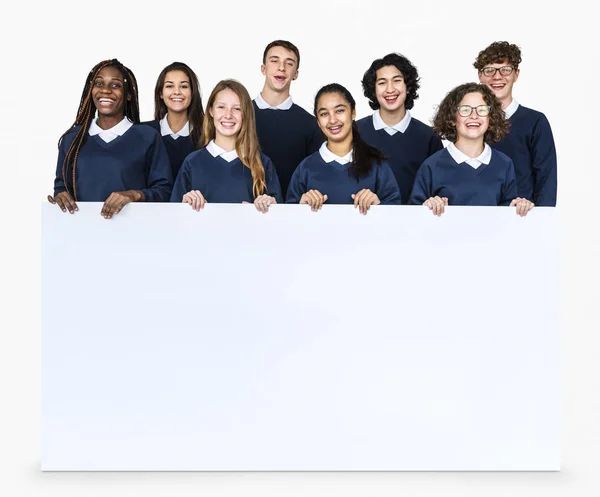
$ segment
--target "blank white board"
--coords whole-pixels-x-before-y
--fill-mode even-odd
[[[306,206],[273,206],[268,214],[259,214],[252,205],[207,205],[201,213],[181,204],[130,204],[111,221],[100,217],[100,203],[80,203],[80,211],[72,216],[47,203],[42,206],[42,470],[559,470],[558,215],[554,208],[536,208],[524,219],[509,208],[451,208],[439,219],[422,207],[376,206],[364,217],[351,206],[326,206],[316,214]]]

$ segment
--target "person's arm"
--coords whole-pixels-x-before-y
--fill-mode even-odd
[[[382,161],[377,169],[376,182],[376,189],[375,193],[380,201],[383,205],[401,205],[401,197],[400,190],[392,170],[387,161]]]
[[[536,123],[532,131],[531,146],[532,166],[534,178],[533,201],[537,206],[555,206],[557,194],[557,159],[555,145],[550,125],[546,117],[542,114]]]
[[[48,195],[47,198],[50,203],[58,205],[63,212],[69,211],[72,215],[75,211],[78,211],[78,207],[75,201],[67,190],[63,177],[62,171],[68,145],[65,142],[64,137],[59,146],[59,152],[57,162],[57,166],[54,184],[54,196]],[[70,146],[71,141],[69,141]]]
[[[307,190],[307,178],[305,169],[302,162],[296,169],[293,174],[289,184],[286,199],[286,203],[298,204],[301,200],[302,196]]]
[[[510,206],[512,201],[517,197],[517,186],[516,181],[515,170],[513,161],[509,159],[510,164],[506,171],[505,180],[502,186],[501,190],[500,201],[498,205],[503,206]]]
[[[154,133],[153,139],[146,154],[147,168],[147,187],[141,190],[144,198],[139,201],[152,202],[167,202],[170,198],[173,186],[173,182],[172,171],[167,151],[161,137],[158,133]]]
[[[191,164],[188,158],[186,158],[183,163],[178,173],[174,183],[170,198],[170,202],[175,202],[179,203],[183,201],[183,198],[185,194],[192,190],[191,171]]]
[[[270,158],[263,154],[262,156],[264,171],[265,169],[266,194],[271,197],[275,199],[277,203],[283,203],[283,198],[279,181],[275,168]]]
[[[432,172],[429,164],[425,161],[420,167],[417,172],[408,204],[411,205],[422,205],[425,201],[434,196],[432,184]]]

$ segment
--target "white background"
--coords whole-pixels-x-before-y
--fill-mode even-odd
[[[599,43],[595,18],[581,0],[552,5],[546,2],[403,2],[315,1],[289,2],[130,2],[10,2],[2,9],[2,116],[0,162],[3,171],[1,267],[2,297],[0,344],[0,489],[9,496],[182,495],[334,495],[489,496],[590,496],[600,494],[600,433],[599,268],[600,243],[595,198],[600,180],[598,152],[594,149],[598,113],[596,52]],[[158,71],[173,60],[183,60],[197,71],[206,98],[217,80],[230,76],[241,80],[254,96],[263,85],[259,69],[264,45],[276,38],[290,39],[300,47],[302,58],[300,76],[291,89],[297,102],[310,109],[314,93],[322,85],[336,80],[349,88],[359,103],[358,118],[370,111],[360,92],[360,79],[371,60],[394,50],[406,54],[419,68],[423,83],[412,115],[426,122],[445,93],[456,85],[477,78],[472,63],[479,50],[496,40],[508,40],[522,46],[524,59],[514,95],[522,104],[544,111],[551,123],[557,145],[559,165],[559,203],[562,222],[562,307],[563,393],[562,472],[552,474],[444,473],[329,474],[43,474],[39,473],[40,397],[40,203],[51,190],[56,162],[58,138],[73,122],[86,74],[101,59],[116,57],[133,69],[139,81],[143,120],[152,118],[152,91]],[[515,281],[514,299],[527,299],[527,281]],[[73,289],[67,281],[56,281],[57,291],[64,293],[66,305]],[[135,282],[125,279],[118,284],[124,289]],[[515,239],[514,250],[528,250]],[[118,298],[119,288],[106,301]]]

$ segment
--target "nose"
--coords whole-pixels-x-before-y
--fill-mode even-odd
[[[499,70],[497,69],[493,76],[492,75],[492,79],[501,79],[502,77],[502,76]]]
[[[386,93],[392,93],[394,90],[393,82],[392,81],[388,81],[385,89]]]

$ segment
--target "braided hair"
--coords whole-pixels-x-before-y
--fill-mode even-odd
[[[100,71],[107,67],[115,67],[122,73],[125,93],[124,114],[130,120],[135,123],[140,123],[139,112],[138,88],[136,79],[132,71],[116,59],[110,59],[98,63],[89,73],[86,79],[75,121],[59,139],[59,146],[64,136],[78,126],[80,126],[66,153],[62,168],[62,177],[67,191],[77,202],[76,185],[76,169],[79,152],[86,140],[90,126],[96,114],[96,107],[93,101],[92,92],[94,82]],[[71,174],[73,191],[69,191],[68,181],[69,173]]]

